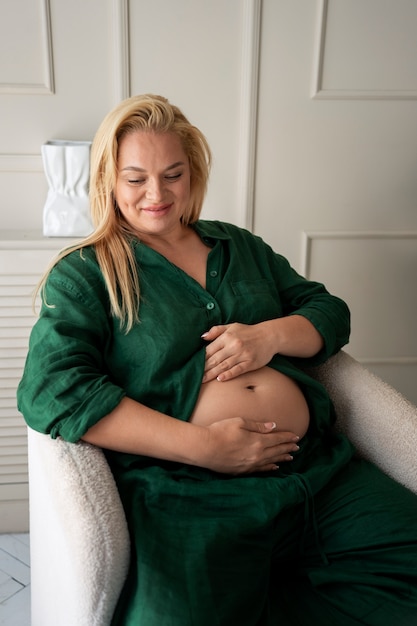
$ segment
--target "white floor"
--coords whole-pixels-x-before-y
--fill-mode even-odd
[[[30,567],[29,534],[9,534],[0,536],[0,626],[30,626]]]

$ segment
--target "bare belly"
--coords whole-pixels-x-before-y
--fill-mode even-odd
[[[278,429],[292,432],[301,437],[306,433],[310,419],[308,407],[303,394],[297,384],[287,376],[267,366],[254,371],[246,373],[229,381],[221,382],[215,380],[202,384],[200,392],[190,421],[199,425],[207,426],[214,422],[232,417],[242,417],[264,422],[275,421]]]

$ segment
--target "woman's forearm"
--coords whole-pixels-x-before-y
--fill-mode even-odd
[[[323,348],[324,344],[323,338],[311,322],[301,315],[292,315],[285,317],[266,321],[261,323],[266,334],[266,339],[275,354],[280,354],[287,356],[306,358],[314,356]]]
[[[259,422],[238,417],[220,420],[207,427],[200,426],[165,415],[125,397],[114,410],[89,429],[81,439],[96,446],[121,452],[140,455],[202,467],[223,473],[238,474],[276,469],[276,463],[291,460],[291,453],[298,449],[297,444],[299,437],[290,432],[278,431],[275,424]]]
[[[87,431],[82,439],[99,447],[127,453],[149,456],[162,459],[192,464],[196,464],[199,454],[199,449],[204,438],[204,428],[168,416],[139,403],[129,398],[125,397],[113,411],[104,417]]]

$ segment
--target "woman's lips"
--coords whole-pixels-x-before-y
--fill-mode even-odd
[[[172,203],[167,203],[169,204],[164,204],[152,206],[143,207],[142,210],[143,211],[150,213],[156,213],[154,214],[160,213],[166,211],[170,209],[172,205]]]

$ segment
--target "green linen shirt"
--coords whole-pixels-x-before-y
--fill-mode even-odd
[[[107,290],[92,246],[70,253],[56,265],[49,276],[45,291],[47,306],[43,302],[39,318],[33,327],[24,373],[18,389],[18,405],[27,422],[34,429],[76,443],[88,429],[116,407],[125,395],[176,418],[188,420],[194,408],[203,375],[206,343],[200,336],[214,325],[236,322],[250,324],[297,313],[310,320],[324,338],[324,348],[309,364],[321,362],[337,351],[347,342],[349,334],[349,312],[345,302],[327,292],[323,285],[307,280],[295,272],[284,257],[276,253],[261,239],[245,230],[226,223],[200,220],[192,227],[211,248],[208,258],[206,289],[160,254],[138,241],[133,242],[141,289],[140,320],[128,334],[111,315]],[[297,379],[303,388],[312,411],[318,414],[317,403],[328,402],[323,390],[298,367],[303,361],[276,355],[269,365]]]

